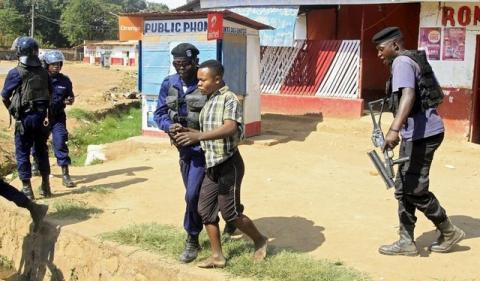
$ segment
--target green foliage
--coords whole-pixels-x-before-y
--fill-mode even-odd
[[[28,30],[28,24],[25,23],[25,19],[23,15],[21,15],[18,11],[13,8],[4,8],[0,10],[0,45],[7,46],[11,46],[15,38],[22,34],[26,34]]]
[[[244,240],[232,240],[224,238],[222,242],[223,249],[227,259],[227,266],[225,270],[233,275],[260,280],[303,281],[327,281],[331,280],[346,281],[359,280],[366,281],[370,279],[367,275],[350,268],[343,266],[341,262],[332,262],[324,260],[315,260],[305,255],[281,249],[270,248],[267,258],[264,262],[254,263],[252,258],[253,244]],[[174,258],[181,252],[184,242],[184,233],[172,226],[167,226],[155,224],[148,224],[133,225],[117,231],[103,234],[100,238],[123,244],[136,246]],[[199,253],[199,260],[210,256],[206,235],[202,233],[200,238],[203,250]]]
[[[115,108],[110,112],[104,115],[97,115],[79,110],[74,111],[74,115],[81,116],[80,120],[84,120],[85,124],[74,132],[69,139],[70,156],[71,156],[73,165],[83,165],[86,157],[87,146],[91,144],[100,144],[109,143],[131,137],[141,135],[141,109],[139,103],[132,103],[130,108]],[[70,111],[69,116],[73,116]]]
[[[147,2],[147,8],[146,10],[150,12],[168,12],[169,10],[168,6],[162,3]]]
[[[71,219],[84,220],[89,218],[93,215],[103,213],[103,211],[97,208],[88,206],[89,205],[85,203],[72,200],[63,200],[59,201],[56,201],[52,204],[56,211],[51,214],[52,218],[63,219]]]

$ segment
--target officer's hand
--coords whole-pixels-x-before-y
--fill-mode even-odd
[[[194,132],[188,131],[186,132],[181,132],[177,133],[174,137],[175,141],[178,145],[185,146],[194,144],[200,142],[201,132]]]
[[[382,149],[382,153],[388,146],[388,148],[393,149],[398,145],[400,140],[399,135],[399,133],[394,131],[389,130],[386,136],[385,137],[385,143],[383,148]]]
[[[174,135],[183,130],[183,126],[182,125],[178,123],[174,123],[169,126],[169,134]]]
[[[72,105],[74,103],[75,99],[73,96],[70,96],[65,99],[65,104],[68,105]]]

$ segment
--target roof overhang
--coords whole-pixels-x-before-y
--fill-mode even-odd
[[[315,0],[264,0],[260,1],[256,0],[201,0],[200,2],[202,10],[203,9],[219,8],[242,7],[267,6],[271,7],[288,6],[296,5],[294,6],[311,5],[356,5],[379,4],[395,4],[408,3],[431,2],[467,2],[478,3],[480,0],[452,0],[448,1],[428,0],[418,1],[420,0]]]
[[[248,18],[241,15],[228,10],[216,10],[214,11],[194,11],[172,12],[154,12],[144,13],[140,12],[136,13],[121,13],[120,16],[142,17],[146,20],[159,20],[182,19],[186,19],[207,18],[209,13],[213,12],[222,13],[224,19],[258,30],[275,29],[270,26],[256,21]]]

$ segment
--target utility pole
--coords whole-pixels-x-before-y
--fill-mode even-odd
[[[30,37],[34,38],[34,16],[35,4],[35,0],[32,0],[31,15],[31,24]]]

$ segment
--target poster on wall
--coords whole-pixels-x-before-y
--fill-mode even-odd
[[[465,54],[465,43],[466,29],[463,27],[450,27],[448,28],[444,28],[443,50],[443,54],[442,59],[448,61],[463,61]]]
[[[146,100],[146,106],[144,106],[144,110],[146,111],[146,125],[148,129],[158,129],[156,122],[154,120],[154,113],[156,109],[157,103],[157,99],[154,97],[147,97]]]
[[[441,27],[425,27],[420,29],[419,36],[419,49],[425,50],[427,54],[428,60],[440,60],[441,50]]]

